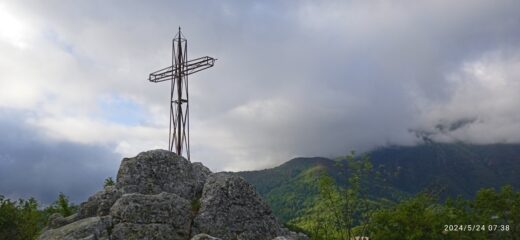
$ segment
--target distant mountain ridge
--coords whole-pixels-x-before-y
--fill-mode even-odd
[[[368,152],[375,171],[379,173],[379,178],[370,182],[369,187],[373,197],[393,200],[415,194],[426,189],[435,189],[441,191],[442,196],[455,196],[472,197],[479,189],[492,187],[496,188],[505,185],[512,185],[515,189],[520,189],[520,144],[500,144],[478,145],[459,143],[437,143],[432,142],[414,146],[402,146],[384,147]],[[246,171],[236,173],[255,186],[257,190],[268,202],[276,213],[283,221],[287,221],[295,217],[316,198],[318,191],[315,185],[316,172],[324,170],[335,179],[340,185],[344,182],[340,173],[345,169],[340,169],[335,160],[318,157],[311,158],[296,158],[270,169],[255,171]]]
[[[520,144],[506,144],[474,145],[459,143],[445,144],[429,143],[411,147],[402,147],[382,148],[371,152],[370,156],[375,166],[384,165],[384,169],[399,172],[397,176],[389,179],[390,184],[403,191],[410,193],[416,193],[433,184],[439,185],[444,188],[444,193],[451,196],[460,195],[471,198],[480,188],[499,187],[506,185],[511,185],[516,188],[520,187]]]

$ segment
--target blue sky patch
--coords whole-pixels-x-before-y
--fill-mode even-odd
[[[106,121],[111,122],[118,124],[130,126],[140,125],[143,119],[144,112],[140,106],[134,101],[130,99],[117,95],[112,95],[103,97],[98,100],[99,114],[102,119]]]

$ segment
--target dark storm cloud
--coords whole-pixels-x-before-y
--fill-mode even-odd
[[[103,180],[107,177],[116,175],[117,167],[121,158],[107,147],[92,145],[84,145],[61,141],[55,141],[47,139],[41,136],[38,130],[25,124],[25,118],[31,113],[24,113],[17,111],[0,109],[0,194],[12,199],[34,197],[45,204],[49,204],[55,199],[60,191],[69,196],[72,201],[78,203],[86,200],[89,195],[102,189]]]
[[[413,144],[420,141],[409,130],[434,128],[443,122],[456,122],[462,119],[480,118],[479,124],[456,129],[448,134],[437,134],[439,141],[463,140],[468,142],[487,143],[497,141],[518,141],[516,134],[520,131],[511,114],[519,104],[500,104],[517,98],[513,91],[504,91],[508,88],[518,90],[518,50],[520,46],[520,32],[515,30],[520,24],[520,3],[516,1],[461,1],[454,3],[443,1],[394,1],[390,2],[372,1],[305,2],[285,11],[284,18],[278,18],[271,34],[254,35],[258,30],[252,25],[242,34],[258,38],[233,38],[216,72],[226,71],[232,77],[209,83],[212,87],[197,85],[201,92],[211,92],[230,85],[234,91],[201,101],[206,105],[216,105],[223,99],[233,98],[236,105],[226,109],[225,105],[213,106],[211,113],[225,113],[212,124],[227,129],[230,139],[236,139],[234,152],[250,151],[252,158],[263,156],[274,164],[293,155],[327,155],[341,154],[353,149],[360,151],[387,144]],[[268,164],[268,160],[261,163],[244,162],[242,155],[232,162],[244,168],[249,164]],[[498,122],[506,122],[511,135],[505,130],[488,134],[494,131]],[[494,88],[494,83],[504,81],[504,88]],[[484,74],[477,74],[478,69],[471,66],[483,66]],[[493,113],[485,107],[494,104]],[[250,22],[270,21],[259,18]],[[487,74],[494,75],[484,83]],[[226,61],[237,61],[228,66]],[[223,149],[227,141],[220,145]]]

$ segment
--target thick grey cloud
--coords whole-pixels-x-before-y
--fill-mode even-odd
[[[520,2],[515,0],[483,1],[478,0],[448,1],[351,1],[153,1],[83,1],[13,1],[0,4],[2,31],[0,35],[0,108],[28,112],[23,121],[10,121],[18,129],[33,129],[44,142],[66,142],[76,146],[95,147],[97,153],[131,155],[143,150],[166,146],[168,85],[146,83],[147,73],[170,64],[170,40],[180,24],[188,38],[192,57],[209,55],[219,59],[214,67],[190,78],[192,153],[193,160],[202,162],[214,170],[256,169],[275,165],[295,156],[335,156],[353,150],[362,151],[388,144],[416,144],[424,134],[438,141],[460,141],[483,143],[520,141],[520,82]],[[9,166],[17,170],[17,163]]]
[[[0,194],[13,199],[34,197],[45,204],[48,204],[55,200],[59,193],[62,192],[69,196],[71,200],[77,203],[84,201],[91,194],[102,189],[103,181],[106,177],[115,177],[121,157],[107,147],[95,145],[84,145],[61,141],[52,141],[40,135],[37,130],[23,123],[30,113],[25,113],[16,111],[0,110],[0,130],[1,134],[0,143]]]

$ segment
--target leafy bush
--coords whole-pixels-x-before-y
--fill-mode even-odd
[[[59,213],[64,216],[68,216],[77,212],[78,207],[70,202],[67,196],[62,193],[61,192],[55,202],[49,206],[43,209],[39,209],[39,204],[34,198],[30,198],[27,200],[21,199],[17,201],[13,201],[0,195],[0,239],[17,240],[29,240],[36,239],[42,229],[46,226],[49,216],[55,213]]]
[[[115,186],[115,182],[114,181],[112,178],[113,177],[109,177],[105,179],[104,182],[104,187],[113,186]]]
[[[0,195],[0,239],[24,240],[29,239],[35,239],[45,224],[45,220],[38,210],[38,202],[33,198],[26,200],[20,199],[19,201],[15,202]]]

